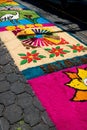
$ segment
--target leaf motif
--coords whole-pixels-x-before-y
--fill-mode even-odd
[[[20,65],[22,65],[28,62],[26,61],[28,60],[22,60],[20,63]]]
[[[38,51],[36,50],[34,50],[30,53],[34,54]]]
[[[77,51],[78,50],[73,50],[73,53],[76,53]]]
[[[52,50],[49,48],[44,49],[47,51],[48,51]]]
[[[60,46],[57,46],[56,49],[60,49]]]
[[[21,56],[25,56],[27,55],[23,53],[21,53],[17,55]]]
[[[53,58],[55,55],[56,54],[50,54],[49,58]]]
[[[71,51],[65,50],[62,51],[68,53]]]
[[[34,63],[37,63],[37,60],[33,60]]]
[[[79,42],[78,44],[75,45],[80,46]]]
[[[42,55],[37,56],[40,58],[46,58],[46,56]]]
[[[62,54],[59,55],[62,57],[64,57],[64,55]]]
[[[66,45],[71,48],[73,47],[70,45]]]

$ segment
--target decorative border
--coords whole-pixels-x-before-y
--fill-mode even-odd
[[[66,68],[70,68],[74,66],[78,66],[83,64],[87,64],[87,55],[83,55],[85,56],[81,56],[75,57],[71,59],[67,59],[62,61],[58,61],[51,63],[38,66],[26,69],[22,71],[23,75],[25,76],[27,80],[30,79],[41,76],[47,74],[61,70]]]

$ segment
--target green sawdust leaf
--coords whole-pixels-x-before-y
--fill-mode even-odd
[[[37,60],[33,60],[34,63],[37,63]]]
[[[50,54],[49,58],[53,58],[55,55],[56,54]]]
[[[22,60],[20,63],[20,65],[25,65],[23,64],[27,63],[27,60]]]
[[[46,58],[46,56],[40,55],[39,54],[39,58]]]
[[[27,55],[23,53],[21,53],[17,55],[21,56],[25,56]]]
[[[34,50],[30,53],[34,54],[38,51],[36,50]]]
[[[73,50],[73,53],[76,53],[77,51],[78,50]]]
[[[73,47],[70,45],[66,45],[71,48]]]
[[[57,46],[56,49],[60,49],[60,46]]]
[[[65,50],[62,51],[68,53],[71,51]]]
[[[49,48],[44,49],[47,51],[48,51],[52,50]]]
[[[80,46],[79,42],[78,44],[75,45]]]
[[[62,54],[59,55],[62,57],[64,57],[64,55]]]

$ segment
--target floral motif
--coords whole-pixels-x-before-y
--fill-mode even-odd
[[[85,51],[85,47],[83,45],[78,44],[74,45],[73,46],[71,45],[66,45],[69,47],[72,49],[73,49],[73,53],[84,51]]]
[[[21,65],[26,64],[24,63],[29,63],[33,61],[35,63],[39,60],[43,59],[41,58],[45,58],[47,57],[43,55],[39,55],[39,53],[37,53],[37,50],[33,50],[30,54],[30,52],[27,52],[27,54],[21,53],[22,54],[17,54],[19,55],[21,59],[23,59],[20,64]]]
[[[65,85],[67,85],[75,89],[76,91],[76,92],[73,98],[73,101],[87,101],[87,70],[86,69],[82,69],[78,68],[78,72],[77,73],[71,72],[66,72],[66,73],[71,80],[70,82]]]
[[[51,48],[53,49],[47,48],[44,50],[48,51],[50,54],[51,52],[50,57],[51,58],[55,56],[57,57],[58,56],[62,56],[63,58],[65,53],[66,54],[70,52],[71,51],[66,50],[62,50],[64,49],[59,47],[61,46],[57,46],[56,48]]]

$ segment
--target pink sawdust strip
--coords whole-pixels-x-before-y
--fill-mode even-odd
[[[6,31],[5,27],[1,28],[0,27],[0,32],[5,31]]]
[[[56,72],[36,78],[29,80],[28,79],[28,83],[32,86],[32,88],[35,92],[37,96],[41,102],[42,104],[46,109],[48,113],[48,114],[56,126],[57,130],[87,130],[87,102],[77,102],[69,100],[73,97],[74,93],[75,95],[75,91],[74,89],[67,86],[66,83],[70,81],[70,79],[64,72],[70,71],[71,72],[77,72],[76,66],[72,68],[66,69]],[[80,68],[87,68],[87,64],[86,65],[82,65],[78,67]]]

